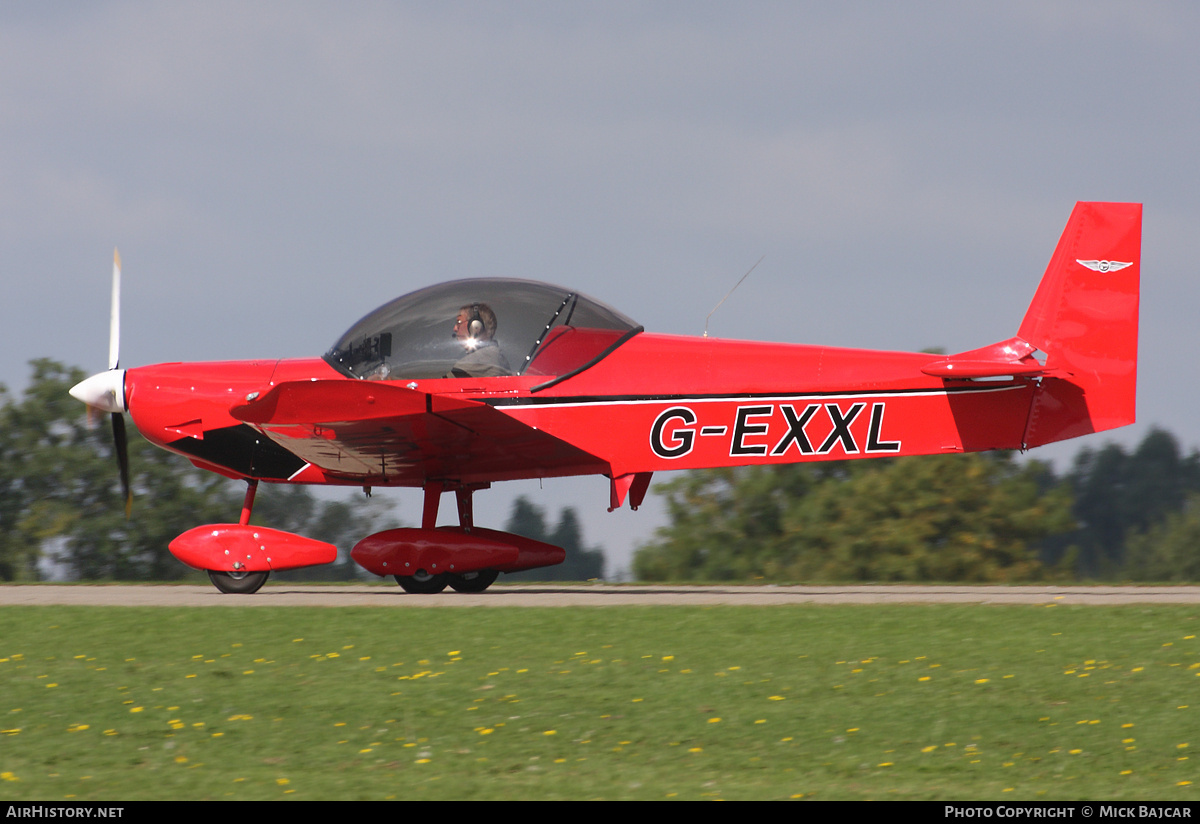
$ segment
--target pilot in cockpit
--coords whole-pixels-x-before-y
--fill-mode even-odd
[[[447,377],[492,377],[513,375],[511,368],[494,337],[498,326],[496,315],[486,303],[466,304],[458,311],[452,334],[466,350],[466,354],[456,362]]]

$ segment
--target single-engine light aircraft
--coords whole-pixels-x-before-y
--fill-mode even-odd
[[[70,390],[83,403],[111,413],[127,507],[130,497],[123,413],[130,412],[142,436],[205,469],[248,482],[239,522],[199,526],[171,541],[170,550],[183,564],[206,572],[221,592],[253,593],[273,571],[331,563],[337,548],[299,535],[248,524],[259,482],[424,488],[421,526],[371,534],[356,545],[351,557],[371,573],[394,578],[407,592],[482,592],[499,574],[561,563],[566,553],[558,547],[473,524],[472,495],[498,481],[595,474],[610,478],[610,508],[641,505],[655,471],[760,464],[1029,448],[1134,422],[1142,206],[1122,203],[1078,203],[1014,338],[951,356],[650,334],[627,316],[575,290],[513,278],[463,280],[425,288],[385,304],[353,325],[322,358],[169,364],[119,369],[119,257],[115,256],[109,368]],[[436,526],[440,499],[449,490],[457,497],[458,526]]]

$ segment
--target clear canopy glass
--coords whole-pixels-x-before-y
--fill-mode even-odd
[[[328,363],[352,378],[394,380],[511,375],[562,376],[586,366],[642,327],[610,307],[576,291],[539,282],[514,279],[468,279],[428,287],[393,300],[356,322],[323,357]]]

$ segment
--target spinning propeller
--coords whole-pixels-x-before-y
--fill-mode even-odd
[[[111,305],[109,367],[107,371],[96,374],[80,382],[69,390],[71,395],[89,406],[89,412],[93,410],[109,412],[111,416],[115,449],[125,501],[126,517],[130,516],[132,504],[132,492],[130,483],[127,438],[124,419],[125,403],[125,370],[119,368],[120,286],[120,259],[118,251],[114,250],[112,297]]]

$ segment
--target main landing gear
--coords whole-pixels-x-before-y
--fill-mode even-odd
[[[460,593],[481,593],[488,589],[502,572],[512,572],[560,564],[566,557],[562,548],[514,534],[476,527],[473,523],[472,492],[488,486],[431,481],[426,484],[421,527],[386,530],[366,537],[354,547],[351,556],[356,563],[376,575],[393,577],[406,593],[433,594],[443,591],[447,586]],[[454,488],[458,505],[459,525],[437,527],[436,523],[441,493]]]
[[[411,575],[394,575],[395,580],[405,592],[415,594],[435,594],[443,591],[448,586],[459,593],[482,593],[498,578],[499,570],[495,569],[476,570],[464,573],[432,572],[420,567]],[[461,531],[469,533],[473,530],[473,492],[488,485],[471,486],[467,485],[455,489]],[[422,529],[435,529],[441,494],[446,489],[444,484],[433,482],[426,485],[422,521]]]
[[[412,576],[394,575],[395,580],[405,592],[416,594],[435,594],[444,590],[448,586],[458,593],[481,593],[497,580],[500,570],[488,569],[458,574],[443,573],[439,574],[431,574],[422,569]]]
[[[500,571],[492,569],[465,573],[461,575],[449,575],[449,587],[460,593],[479,593],[485,591],[498,577]]]
[[[444,590],[449,582],[449,575],[444,573],[434,574],[428,572],[424,569],[419,569],[412,575],[394,575],[395,580],[405,592],[416,594],[435,594]]]

